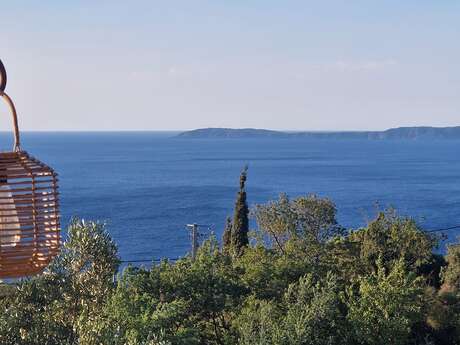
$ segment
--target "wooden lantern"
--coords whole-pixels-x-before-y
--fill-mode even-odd
[[[14,278],[33,275],[41,272],[58,252],[60,245],[60,230],[57,183],[57,175],[51,168],[31,156],[20,147],[20,138],[16,111],[12,100],[4,91],[6,84],[6,75],[4,67],[0,60],[0,97],[5,100],[11,112],[13,119],[15,144],[12,152],[0,152],[0,279],[7,278]]]

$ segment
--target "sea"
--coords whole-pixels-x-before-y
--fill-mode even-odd
[[[199,223],[200,240],[214,233],[219,239],[222,234],[226,217],[232,215],[241,169],[248,164],[247,196],[250,206],[277,199],[281,192],[292,198],[313,193],[334,200],[338,210],[337,217],[340,224],[350,229],[365,226],[381,210],[392,206],[400,214],[414,218],[422,228],[427,230],[440,229],[460,225],[460,141],[409,141],[290,139],[193,139],[177,138],[175,132],[27,132],[22,135],[22,148],[54,168],[59,173],[61,209],[64,239],[66,235],[66,227],[72,217],[105,222],[109,232],[118,246],[121,260],[137,264],[145,261],[182,257],[190,251],[190,236],[186,224]],[[0,136],[0,146],[5,152],[11,148],[12,136],[3,132]],[[454,240],[460,229],[445,231],[447,242]]]

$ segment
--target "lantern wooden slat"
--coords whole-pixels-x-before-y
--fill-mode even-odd
[[[13,153],[0,153],[0,162],[4,163],[7,157],[8,163],[0,165],[0,180],[6,178],[6,182],[0,182],[0,278],[10,278],[36,274],[41,272],[58,252],[60,244],[60,227],[58,206],[57,175],[53,170],[44,164],[31,159],[27,152],[21,151]],[[35,168],[22,168],[22,173],[11,172],[7,164],[17,166],[18,162],[24,167],[29,163],[33,163]],[[48,176],[46,180],[38,180],[44,174]],[[18,185],[18,178],[29,180],[19,182],[23,187]],[[27,187],[23,186],[27,183]],[[4,189],[6,185],[8,189]]]
[[[22,185],[31,184],[31,182],[29,181],[18,181],[16,182],[10,182],[9,184],[14,186],[18,186]],[[45,183],[50,183],[54,181],[52,180],[41,180],[36,182],[38,183],[36,184]],[[60,180],[56,179],[56,183],[57,182]]]
[[[19,132],[16,112],[13,102],[4,91],[6,75],[1,74],[0,79],[0,95],[8,104],[13,117],[15,144],[12,152],[0,152],[0,279],[22,277],[36,274],[41,272],[59,251],[60,245],[60,227],[58,181],[56,172],[52,169],[20,148]],[[3,67],[0,60],[0,73]]]
[[[26,201],[32,199],[36,201],[42,202],[46,202],[51,203],[56,202],[55,194],[54,193],[50,193],[50,194],[46,193],[38,196],[33,194],[26,194],[16,195],[15,202],[16,205],[22,201]],[[8,197],[1,197],[0,200],[0,208],[1,210],[1,205],[10,205],[14,203],[9,202],[9,201]]]

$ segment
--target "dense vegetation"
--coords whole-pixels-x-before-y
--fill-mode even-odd
[[[234,220],[228,220],[224,250],[215,238],[208,239],[200,248],[195,260],[185,257],[174,263],[166,261],[148,268],[129,267],[118,274],[119,260],[116,247],[102,224],[75,220],[69,226],[67,240],[60,254],[44,274],[21,282],[0,297],[0,344],[89,344],[246,344],[250,345],[331,344],[385,345],[390,344],[460,344],[460,244],[451,244],[444,257],[435,253],[438,239],[422,231],[412,219],[398,216],[393,210],[382,212],[364,228],[348,231],[337,223],[335,206],[332,201],[311,195],[290,199],[285,195],[267,204],[254,206],[250,214],[257,222],[257,229],[249,233],[249,245],[245,238],[248,212],[244,187],[247,174],[244,170],[238,195]]]

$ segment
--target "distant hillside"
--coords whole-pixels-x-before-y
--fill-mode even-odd
[[[259,129],[248,128],[242,129],[218,128],[202,128],[204,129],[199,129],[183,132],[178,135],[178,137],[197,138],[249,138],[272,137],[276,137],[285,138],[290,137],[290,134],[284,132],[271,130]]]
[[[329,139],[354,139],[389,140],[408,139],[412,140],[427,139],[460,139],[460,126],[455,127],[406,127],[394,128],[383,131],[348,131],[339,132],[288,132],[260,129],[246,128],[242,129],[220,128],[205,128],[182,132],[176,137],[181,138],[241,138],[283,138],[287,139],[292,138]]]

